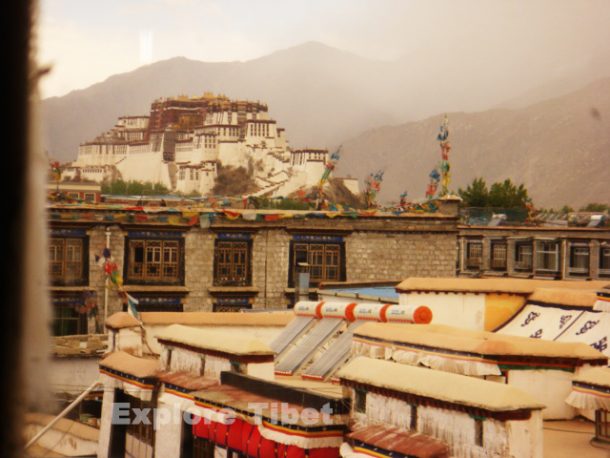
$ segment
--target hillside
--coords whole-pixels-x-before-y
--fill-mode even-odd
[[[44,100],[42,106],[44,145],[50,155],[61,160],[75,159],[78,145],[111,128],[117,117],[123,115],[147,114],[152,100],[160,97],[201,94],[206,91],[221,92],[232,98],[258,99],[268,104],[272,116],[287,129],[288,138],[294,147],[312,146],[333,148],[343,140],[370,128],[419,119],[444,111],[474,111],[492,108],[514,99],[549,80],[550,75],[566,73],[562,62],[550,62],[544,66],[544,73],[532,73],[526,65],[516,68],[507,62],[489,66],[482,61],[465,59],[462,48],[437,50],[444,56],[444,66],[451,69],[450,79],[424,49],[393,61],[368,59],[315,42],[310,42],[245,62],[207,63],[179,57],[155,63],[130,72],[113,76],[88,88]],[[574,85],[584,78],[599,77],[610,74],[610,63],[590,69],[570,69],[571,81]],[[546,95],[555,97],[560,91]]]
[[[471,113],[449,113],[452,145],[451,159],[453,180],[452,189],[462,187],[476,177],[484,177],[490,182],[507,178],[525,183],[537,206],[560,206],[566,204],[577,206],[590,202],[610,202],[610,190],[608,174],[610,170],[610,78],[605,78],[569,94],[516,110],[500,109]],[[428,174],[440,157],[436,134],[443,115],[439,115],[420,121],[370,130],[343,143],[343,155],[338,167],[338,174],[348,174],[363,179],[369,172],[381,168],[386,170],[380,198],[397,200],[400,193],[407,188],[410,198],[422,198],[428,181]]]

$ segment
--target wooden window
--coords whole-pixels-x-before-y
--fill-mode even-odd
[[[495,270],[502,271],[506,270],[507,266],[507,245],[505,241],[491,241],[491,256],[490,265],[491,269]]]
[[[516,271],[532,272],[533,262],[533,246],[532,242],[517,242],[515,245],[515,265],[514,267]]]
[[[474,423],[475,429],[475,444],[482,447],[484,444],[484,435],[483,420],[479,419],[475,419],[475,425]]]
[[[598,409],[595,413],[595,437],[606,442],[610,442],[610,412],[602,409]]]
[[[296,282],[297,274],[297,266],[301,263],[305,263],[309,264],[310,282],[313,286],[324,281],[342,281],[344,276],[342,272],[342,248],[341,244],[327,243],[293,243],[293,250],[292,277]]]
[[[214,455],[214,450],[215,446],[214,443],[206,439],[201,438],[197,437],[194,437],[193,442],[193,455],[192,453],[193,458],[214,458],[215,454]]]
[[[589,274],[589,248],[588,244],[584,243],[571,243],[569,249],[569,273],[572,275],[585,275],[585,276]]]
[[[86,280],[85,277],[85,260],[86,258],[84,250],[85,246],[84,239],[80,238],[51,238],[49,248],[49,273],[52,284],[71,285],[84,284]]]
[[[543,273],[559,273],[559,251],[560,247],[558,241],[537,241],[536,252],[536,271]]]
[[[600,246],[599,261],[599,276],[610,276],[610,246]]]
[[[480,270],[482,266],[482,257],[483,249],[482,242],[479,240],[475,241],[467,241],[466,250],[466,268],[469,270]]]
[[[178,284],[182,282],[181,273],[182,269],[183,257],[181,241],[177,240],[128,239],[127,278],[128,282],[137,283]]]
[[[87,323],[87,318],[86,314],[79,314],[73,305],[55,304],[53,308],[54,317],[53,322],[53,335],[56,336],[88,334]]]
[[[94,202],[95,200],[95,194],[93,193],[85,193],[85,199],[84,197],[85,202]]]
[[[215,244],[214,261],[214,286],[249,286],[251,283],[251,272],[250,245],[249,241],[233,241],[217,240]]]
[[[354,408],[355,412],[362,413],[366,413],[366,401],[367,393],[365,389],[359,388],[354,388]]]

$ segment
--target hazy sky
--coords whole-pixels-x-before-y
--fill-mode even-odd
[[[39,54],[41,63],[53,65],[53,71],[42,83],[43,97],[61,95],[103,80],[113,74],[132,70],[144,64],[177,56],[208,61],[247,60],[308,41],[317,41],[370,58],[388,60],[428,52],[431,60],[443,62],[445,49],[456,49],[480,65],[496,65],[499,61],[542,66],[553,61],[555,70],[579,65],[584,61],[610,55],[610,0],[437,0],[163,0],[40,0]]]

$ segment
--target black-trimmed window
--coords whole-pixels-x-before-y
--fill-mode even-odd
[[[530,241],[515,242],[515,260],[514,269],[517,271],[527,272],[531,272],[533,267],[533,243]]]
[[[492,270],[501,271],[505,271],[507,267],[507,244],[505,240],[492,240],[490,247],[490,266]]]
[[[610,443],[610,412],[606,410],[602,409],[597,409],[595,413],[595,436],[596,438]]]
[[[559,241],[553,240],[536,240],[536,272],[544,274],[557,274],[560,270],[560,245]]]
[[[481,240],[467,240],[466,245],[466,254],[465,264],[467,270],[480,270],[482,266],[483,252],[483,245]]]
[[[330,235],[311,235],[302,234],[293,236],[290,247],[290,263],[289,282],[292,287],[296,282],[298,264],[305,263],[309,265],[308,269],[310,276],[310,285],[317,286],[320,282],[329,281],[345,281],[345,248],[343,237]]]
[[[610,277],[610,246],[601,246],[599,253],[599,275],[605,277]]]
[[[83,307],[84,301],[83,297],[73,295],[65,296],[53,296],[51,300],[53,308],[53,321],[52,330],[54,336],[79,335],[88,334],[87,319],[87,313],[79,313],[79,309]]]
[[[250,234],[232,233],[219,233],[215,242],[214,257],[214,286],[251,286],[251,250],[252,244]]]
[[[360,413],[366,413],[366,405],[367,391],[362,388],[354,388],[354,411]]]
[[[87,284],[88,270],[88,246],[86,234],[84,230],[60,229],[51,230],[49,245],[49,277],[52,284],[60,286],[75,286]]]
[[[180,285],[184,283],[184,242],[180,233],[148,231],[130,232],[126,238],[125,261],[126,282],[133,284],[147,284]]]
[[[571,242],[569,246],[569,275],[584,276],[589,275],[590,250],[587,242]]]

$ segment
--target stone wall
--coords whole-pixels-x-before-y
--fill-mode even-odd
[[[356,232],[351,234],[345,239],[346,251],[346,280],[352,282],[359,282],[389,280],[398,280],[413,276],[439,277],[455,275],[455,262],[457,254],[455,234],[421,233],[392,233],[370,232]]]
[[[303,218],[299,217],[260,221],[231,220],[222,216],[215,218],[210,227],[179,225],[172,226],[146,223],[89,223],[86,229],[89,243],[88,284],[75,289],[92,289],[96,292],[98,305],[97,325],[100,330],[104,319],[105,277],[102,267],[96,263],[95,256],[101,256],[106,245],[106,226],[110,233],[110,248],[112,256],[124,278],[125,241],[129,231],[178,231],[183,234],[184,252],[184,280],[182,285],[135,285],[125,280],[124,289],[132,295],[140,297],[182,297],[181,303],[184,311],[212,311],[219,298],[226,299],[248,300],[253,309],[284,308],[289,304],[293,289],[289,288],[290,254],[291,242],[297,234],[305,236],[330,236],[343,238],[345,255],[345,280],[353,282],[400,280],[410,276],[455,276],[456,246],[456,218],[452,216],[427,214],[402,217],[382,216],[353,218],[343,217]],[[246,286],[214,286],[214,245],[219,232],[249,234],[251,247],[251,284]],[[123,304],[115,288],[109,288],[107,305],[108,316],[123,309]],[[73,222],[53,221],[55,227],[75,227]],[[92,322],[90,331],[94,332],[96,323]],[[74,210],[61,210],[67,213]]]

